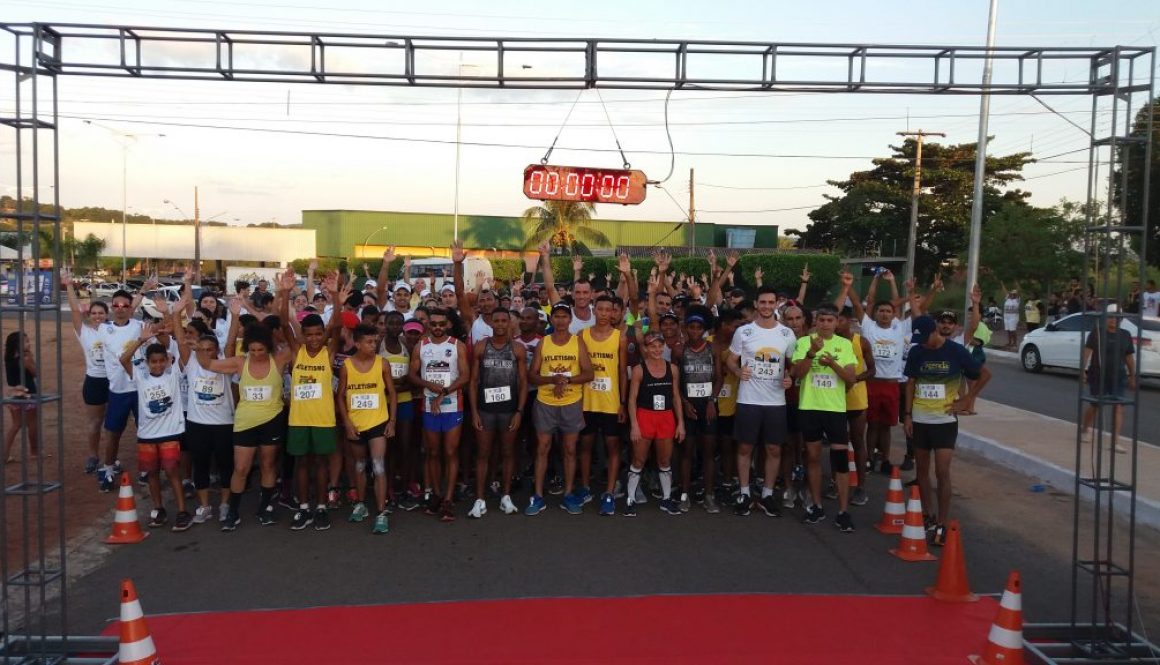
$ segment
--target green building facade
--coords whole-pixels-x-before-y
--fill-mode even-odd
[[[353,257],[358,246],[391,245],[413,247],[447,248],[454,236],[454,216],[449,214],[356,210],[303,210],[302,225],[315,230],[318,256],[337,257]],[[680,222],[634,221],[595,219],[593,225],[611,239],[612,247],[687,247],[691,228],[695,228],[697,247],[727,247],[731,236],[735,238],[734,246],[776,249],[778,240],[778,226],[768,226],[704,223],[692,225]],[[526,227],[519,217],[511,217],[461,214],[459,218],[460,235],[468,249],[522,250],[527,237]]]

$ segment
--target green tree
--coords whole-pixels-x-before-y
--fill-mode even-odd
[[[63,250],[67,255],[71,256],[74,262],[74,268],[78,273],[85,267],[95,268],[102,253],[106,246],[105,240],[90,233],[84,238],[79,240],[73,236],[68,237],[65,242],[66,246]]]
[[[1126,144],[1120,149],[1126,151],[1121,157],[1126,165],[1127,172],[1125,180],[1122,167],[1115,170],[1116,204],[1125,206],[1122,211],[1126,225],[1137,226],[1142,224],[1146,213],[1148,226],[1144,235],[1147,239],[1145,258],[1150,265],[1160,265],[1160,237],[1157,230],[1160,223],[1160,97],[1156,97],[1149,106],[1140,109],[1135,118],[1130,136],[1139,142]],[[1150,112],[1156,116],[1152,129],[1152,144],[1149,183],[1144,183],[1145,158],[1145,147],[1142,141],[1147,138],[1147,131]],[[1147,211],[1144,210],[1143,199],[1146,187],[1149,192]],[[1139,236],[1134,236],[1132,245],[1134,250],[1139,251]]]
[[[1041,294],[1049,292],[1053,282],[1064,281],[1078,274],[1083,264],[1082,241],[1082,226],[1076,225],[1070,202],[1063,201],[1059,207],[1052,209],[1039,208],[1010,202],[1004,203],[984,225],[980,243],[981,261],[988,269],[988,274],[1009,285],[1017,283],[1036,285],[1035,291]]]
[[[593,227],[592,222],[595,212],[593,204],[585,202],[545,201],[543,205],[530,207],[523,212],[522,219],[528,230],[525,248],[534,248],[547,240],[552,247],[571,253],[591,255],[589,245],[608,246],[612,243],[604,233]]]
[[[827,196],[828,202],[807,215],[812,221],[804,231],[787,230],[786,234],[799,236],[798,249],[830,251],[851,256],[905,254],[908,237],[916,142],[908,139],[902,146],[891,146],[892,157],[873,159],[873,170],[853,172],[846,180],[828,182],[843,191],[841,195]],[[951,145],[924,142],[916,253],[916,276],[927,277],[943,262],[960,254],[967,246],[974,177],[975,143]],[[1008,189],[1012,183],[1022,179],[1021,170],[1031,160],[1028,152],[987,158],[984,188],[984,221],[1006,203],[1022,204],[1029,194],[1018,189]]]

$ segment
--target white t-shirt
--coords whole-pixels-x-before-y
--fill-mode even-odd
[[[486,323],[482,314],[479,314],[473,321],[470,333],[470,339],[473,344],[486,338],[492,337],[494,333],[493,327]]]
[[[579,335],[580,332],[595,325],[596,321],[593,307],[590,304],[588,308],[588,319],[582,319],[577,316],[578,308],[572,307],[572,318],[569,327],[569,332],[574,335]]]
[[[104,362],[104,343],[99,328],[82,325],[77,337],[85,357],[85,375],[99,379],[107,377],[107,372]]]
[[[870,345],[875,365],[875,378],[900,380],[903,376],[904,361],[911,331],[907,324],[893,317],[888,328],[881,328],[877,323],[864,313],[861,324],[861,335]]]
[[[150,441],[157,442],[174,439],[184,433],[185,425],[184,414],[180,403],[179,372],[171,364],[160,377],[151,375],[147,365],[134,367],[134,379],[137,385],[138,401],[137,434],[139,441]]]
[[[131,319],[123,326],[118,326],[111,322],[107,322],[100,327],[99,336],[102,343],[103,358],[110,391],[116,393],[130,393],[136,390],[133,378],[127,374],[120,361],[121,354],[135,343],[141,334],[142,324],[141,320]]]
[[[1009,298],[1004,301],[1003,308],[1004,317],[1018,317],[1020,313],[1020,300],[1017,298]]]
[[[204,369],[200,365],[195,354],[191,354],[189,360],[183,371],[189,385],[186,407],[188,421],[205,425],[232,425],[234,420],[234,401],[229,379],[226,375]]]
[[[1144,316],[1156,317],[1160,317],[1160,291],[1151,292],[1145,291],[1141,293],[1141,311]]]
[[[796,337],[789,327],[779,324],[771,328],[765,328],[751,322],[737,329],[730,346],[730,352],[738,356],[740,365],[751,369],[750,379],[739,382],[737,403],[772,406],[784,406],[786,402],[782,380],[788,369],[787,364],[796,343]]]

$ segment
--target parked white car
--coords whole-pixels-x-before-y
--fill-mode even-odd
[[[171,306],[179,300],[182,287],[181,285],[174,286],[163,286],[151,291],[142,293],[141,311],[152,317],[159,313],[155,306],[155,302],[159,300],[165,301]]]
[[[1020,357],[1024,370],[1031,372],[1040,372],[1045,367],[1056,367],[1078,369],[1081,357],[1081,347],[1094,327],[1100,323],[1095,313],[1075,313],[1026,334],[1020,344]],[[1145,316],[1143,320],[1143,334],[1139,338],[1140,348],[1136,359],[1137,371],[1140,376],[1160,377],[1160,319]],[[1137,342],[1137,329],[1131,320],[1120,320],[1120,327],[1132,336],[1133,342]]]
[[[106,299],[111,298],[116,291],[123,289],[132,292],[126,285],[116,282],[103,282],[101,283],[95,283],[92,288],[92,297]]]

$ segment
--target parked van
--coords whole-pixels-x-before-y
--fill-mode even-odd
[[[439,290],[445,282],[451,282],[453,275],[453,263],[450,258],[436,257],[432,258],[411,259],[411,272],[407,277],[411,283],[430,272],[434,274],[435,284],[435,291]],[[489,281],[493,276],[490,262],[485,257],[475,256],[467,256],[464,262],[465,291],[472,291],[476,285],[476,274],[481,270]]]

